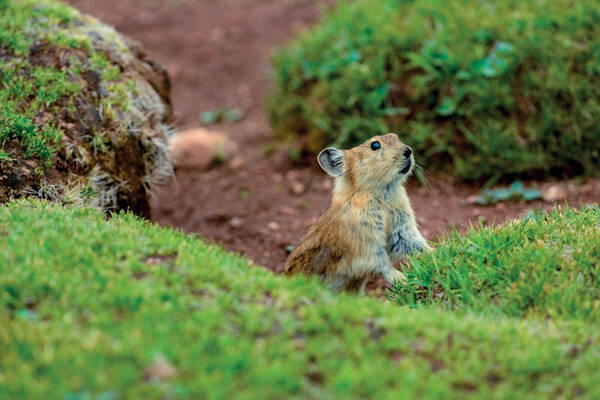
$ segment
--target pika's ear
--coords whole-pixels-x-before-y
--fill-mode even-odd
[[[327,148],[322,150],[318,156],[318,162],[322,169],[330,175],[334,177],[338,177],[343,175],[343,169],[345,162],[344,151],[334,148]]]

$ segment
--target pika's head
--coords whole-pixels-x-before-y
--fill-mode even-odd
[[[341,150],[333,147],[322,150],[318,156],[319,165],[330,175],[337,178],[343,178],[347,183],[360,190],[376,190],[393,182],[403,183],[412,171],[415,164],[412,149],[400,141],[397,135],[393,133],[380,136],[376,136],[349,150]]]

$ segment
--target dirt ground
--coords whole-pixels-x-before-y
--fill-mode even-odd
[[[300,31],[318,20],[320,11],[315,0],[69,0],[70,3],[112,25],[118,30],[143,43],[150,57],[166,66],[172,80],[172,97],[178,130],[202,126],[199,113],[221,107],[241,108],[246,116],[241,122],[209,126],[221,131],[237,143],[237,150],[230,161],[208,171],[180,170],[171,184],[159,190],[152,202],[153,221],[196,233],[229,249],[246,255],[259,264],[279,272],[284,266],[288,246],[296,244],[302,235],[328,205],[331,187],[331,180],[315,166],[299,167],[292,165],[282,151],[276,150],[272,153],[266,151],[273,135],[263,106],[266,95],[273,89],[269,77],[271,52]],[[413,178],[408,189],[424,237],[434,241],[453,224],[461,230],[480,219],[485,223],[502,222],[508,218],[520,217],[537,206],[552,208],[552,202],[502,203],[488,207],[477,206],[471,201],[482,189],[458,183],[447,177],[430,177],[430,189],[419,186]],[[564,194],[571,205],[600,201],[600,181],[589,180],[581,182],[526,182],[526,186],[545,188],[553,186],[555,193]]]

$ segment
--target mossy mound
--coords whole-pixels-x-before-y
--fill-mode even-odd
[[[168,77],[160,67],[145,58],[140,46],[121,36],[111,28],[57,1],[51,0],[0,0],[0,202],[6,202],[9,198],[34,195],[41,198],[92,205],[107,210],[130,209],[142,215],[149,215],[147,196],[151,187],[171,174],[172,170],[166,144],[171,114]]]
[[[430,170],[440,170],[467,180],[512,178],[518,175],[528,176],[598,174],[600,160],[600,1],[573,2],[569,0],[478,0],[357,0],[339,3],[318,25],[295,40],[278,54],[275,61],[278,90],[268,104],[274,130],[282,137],[298,144],[301,150],[315,152],[328,145],[352,146],[383,132],[395,131],[416,150],[417,160]]]
[[[21,200],[0,208],[0,398],[103,399],[429,399],[470,397],[484,399],[545,398],[599,398],[600,392],[597,369],[600,340],[596,319],[581,320],[586,302],[577,303],[582,309],[571,318],[513,318],[495,314],[492,302],[479,314],[445,310],[438,307],[402,308],[381,300],[331,291],[316,281],[300,277],[288,279],[261,268],[250,266],[249,262],[195,238],[141,220],[128,214],[117,214],[108,220],[96,210],[58,205],[39,201]],[[597,220],[598,209],[541,218],[527,228],[551,229],[562,219],[575,230],[587,216]],[[578,268],[586,281],[590,272],[588,262],[596,262],[585,246],[573,246],[573,264],[565,268],[565,275]],[[527,275],[513,290],[527,294]],[[522,231],[508,226],[502,237]],[[465,243],[466,251],[473,251],[479,242]],[[522,263],[532,263],[527,248]],[[584,301],[592,292],[575,294]],[[436,254],[444,254],[445,243],[441,243]],[[579,287],[590,289],[591,283]]]

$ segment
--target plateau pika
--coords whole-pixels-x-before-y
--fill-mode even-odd
[[[298,273],[317,275],[333,289],[363,291],[368,278],[381,274],[389,283],[405,280],[405,276],[392,265],[413,252],[431,249],[418,229],[410,202],[403,185],[415,165],[411,148],[400,141],[396,134],[390,133],[385,135],[373,137],[362,144],[349,150],[326,148],[318,156],[319,165],[335,179],[331,203],[328,209],[310,229],[287,259],[284,273],[291,275]]]

